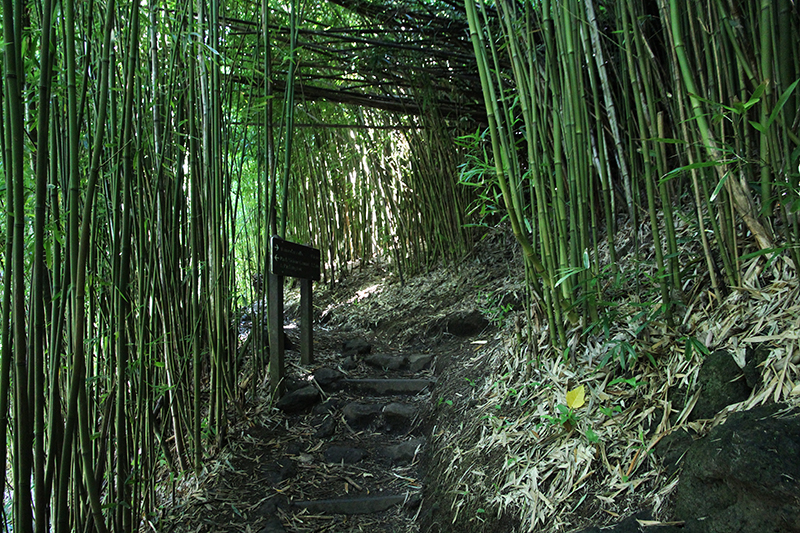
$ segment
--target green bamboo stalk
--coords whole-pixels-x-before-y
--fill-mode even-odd
[[[643,156],[644,178],[653,244],[656,259],[657,277],[661,291],[662,309],[667,320],[668,326],[672,325],[670,290],[668,283],[668,274],[665,270],[664,258],[658,221],[653,180],[652,164],[649,145],[647,138],[651,137],[643,108],[642,101],[650,102],[642,86],[641,77],[643,73],[634,63],[632,46],[636,38],[633,33],[629,18],[633,13],[632,9],[626,10],[623,6],[621,13],[625,38],[625,54],[629,70],[633,74],[632,78],[638,97],[634,96],[634,100],[641,146],[641,152]]]
[[[675,51],[682,76],[682,80],[688,92],[694,119],[697,123],[702,140],[708,154],[712,161],[720,162],[720,154],[718,146],[707,121],[694,81],[694,77],[686,55],[686,48],[683,40],[681,16],[682,12],[677,0],[670,0],[670,19],[675,47]],[[772,238],[767,230],[756,217],[751,197],[739,180],[727,178],[724,166],[720,163],[716,168],[720,180],[724,182],[726,188],[731,195],[737,211],[753,234],[758,244],[761,249],[770,249],[774,247]]]
[[[614,102],[613,97],[614,92],[610,83],[607,71],[607,63],[601,42],[599,29],[593,0],[585,0],[588,26],[593,47],[593,53],[601,85],[605,108],[608,118],[618,164],[620,170],[628,211],[632,217],[634,212],[633,203],[633,195],[628,161],[625,155],[620,124],[618,118],[617,107]]]
[[[611,191],[609,185],[609,174],[606,153],[605,135],[602,124],[598,123],[595,127],[595,135],[590,137],[592,147],[593,161],[599,180],[603,205],[607,244],[612,268],[617,269],[617,259],[614,243],[615,230]],[[588,31],[582,31],[585,64],[588,72],[593,104],[594,116],[601,117],[600,94],[603,89],[599,83],[597,69],[592,57],[594,46],[598,45],[591,36],[596,29],[597,24],[592,2],[588,1],[586,5]]]
[[[131,307],[129,290],[133,217],[134,206],[132,197],[134,177],[133,160],[134,126],[134,100],[135,74],[137,62],[137,44],[139,37],[139,3],[133,3],[131,10],[131,27],[128,38],[123,109],[122,138],[122,176],[121,180],[122,202],[125,209],[121,211],[122,227],[119,243],[120,254],[119,273],[115,280],[116,316],[115,330],[117,363],[115,368],[117,385],[116,424],[116,502],[115,523],[118,531],[129,531],[132,523],[132,502],[128,487],[128,481],[130,474],[130,462],[127,427],[129,394],[127,369],[129,362],[129,345],[128,326]]]
[[[45,0],[42,11],[40,58],[39,97],[36,164],[36,199],[34,237],[34,274],[32,295],[33,315],[33,343],[32,358],[34,362],[34,414],[35,418],[34,441],[34,502],[35,518],[34,522],[37,533],[43,533],[46,529],[46,520],[49,497],[49,487],[45,482],[46,470],[45,439],[45,401],[46,387],[44,358],[45,354],[44,340],[46,335],[44,286],[45,280],[45,227],[48,175],[50,167],[50,134],[49,130],[51,81],[52,77],[52,61],[50,44],[55,35],[52,22],[53,6],[51,0]]]
[[[769,117],[773,103],[772,94],[772,88],[774,84],[773,68],[772,37],[774,30],[772,11],[773,0],[760,0],[760,22],[759,26],[760,42],[760,67],[761,78],[766,86],[761,104],[760,124],[766,124]],[[772,184],[773,180],[771,169],[772,157],[772,148],[769,130],[760,133],[759,142],[760,160],[761,212],[765,215],[772,214],[775,201],[772,192],[773,188]]]
[[[8,205],[13,211],[13,240],[12,254],[7,259],[14,264],[9,282],[13,284],[13,319],[14,400],[13,404],[14,422],[13,442],[14,452],[13,474],[14,478],[14,529],[27,533],[33,530],[31,501],[30,503],[32,458],[31,449],[33,430],[29,415],[26,318],[25,299],[25,236],[24,143],[22,87],[25,79],[22,68],[21,43],[21,7],[4,0],[3,5],[3,25],[5,41],[5,84],[6,112],[10,124],[9,137],[11,156],[6,161],[10,169],[7,175],[7,188],[13,190],[13,202]]]
[[[6,193],[4,209],[5,213],[5,258],[3,274],[3,279],[7,281],[3,285],[2,320],[0,324],[2,345],[0,349],[2,353],[0,361],[0,441],[0,457],[4,464],[8,464],[8,439],[9,411],[11,362],[14,356],[12,338],[13,338],[12,307],[14,261],[7,258],[13,258],[15,230],[13,204],[14,206],[13,175],[13,167],[14,155],[9,141],[13,138],[11,130],[11,124],[10,120],[4,120],[0,133],[0,139],[2,143],[3,169],[6,186]],[[7,85],[3,83],[3,107],[5,116],[9,115],[8,108]],[[0,477],[1,486],[6,487],[8,469],[3,467]],[[8,69],[5,62],[4,69]]]
[[[691,172],[692,186],[699,229],[700,239],[703,247],[706,264],[709,274],[712,288],[718,301],[721,301],[721,288],[716,275],[717,270],[708,239],[704,219],[703,208],[705,204],[701,197],[701,188],[699,182],[699,173],[697,168],[692,167]],[[690,141],[687,123],[686,110],[688,106],[684,105],[684,92],[678,89],[677,93],[679,121],[683,138]],[[667,0],[661,0],[659,6],[663,23],[672,46],[672,63],[677,64],[672,28],[668,22],[668,9]],[[681,87],[681,80],[678,71],[673,71],[673,82],[675,87]],[[689,165],[694,165],[694,151],[690,148],[687,152]],[[727,251],[720,248],[721,255],[725,258]],[[716,220],[711,216],[712,223]]]
[[[76,276],[75,281],[74,301],[75,313],[73,330],[75,337],[73,349],[73,376],[71,384],[64,444],[65,448],[70,448],[66,453],[62,453],[62,486],[68,481],[69,475],[63,468],[68,468],[70,463],[72,434],[77,423],[83,462],[84,482],[88,490],[92,516],[96,529],[102,533],[107,530],[102,513],[99,490],[93,474],[94,466],[89,428],[87,397],[85,386],[86,364],[84,338],[85,332],[85,306],[86,274],[96,188],[100,170],[100,161],[104,137],[107,108],[109,77],[109,59],[114,9],[114,1],[110,0],[107,7],[104,31],[103,54],[99,92],[98,114],[85,200],[81,227],[79,252],[74,262]],[[67,28],[74,24],[74,18],[71,20],[70,11],[74,16],[73,1],[67,0]],[[68,527],[68,518],[65,511],[62,516],[61,531],[66,531]],[[73,184],[73,192],[77,193],[77,187]]]
[[[190,284],[191,290],[191,313],[193,388],[194,469],[197,474],[202,470],[203,458],[201,395],[202,359],[199,330],[204,319],[201,308],[200,293],[202,287],[200,270],[201,250],[200,234],[202,234],[200,208],[200,190],[198,178],[201,174],[199,159],[198,132],[196,117],[198,109],[195,79],[197,79],[197,53],[189,53],[188,103],[188,154],[190,174],[190,193],[192,208],[189,224],[190,228],[191,272]],[[196,47],[196,18],[193,11],[193,4],[190,0],[187,4],[189,25],[188,32],[189,46]]]

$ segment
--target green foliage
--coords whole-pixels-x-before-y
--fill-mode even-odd
[[[467,209],[467,214],[471,219],[476,218],[478,222],[470,222],[469,225],[480,227],[492,227],[504,220],[506,215],[500,188],[497,182],[496,171],[486,150],[486,136],[488,131],[478,131],[474,133],[461,136],[456,139],[456,144],[465,150],[465,162],[459,166],[459,185],[473,189],[475,193],[475,198]]]
[[[678,340],[684,342],[684,358],[688,361],[692,359],[696,353],[701,358],[707,357],[710,353],[708,348],[694,336],[687,336]]]
[[[591,429],[593,428],[587,428],[584,434],[587,440],[591,443],[598,443],[600,439],[598,435]]]
[[[622,409],[620,405],[616,405],[609,408],[610,407],[599,406],[598,409],[604,414],[610,418],[612,418],[618,414],[621,413]]]
[[[558,412],[555,416],[543,415],[543,418],[551,424],[551,425],[564,427],[565,429],[569,430],[577,426],[579,419],[575,410],[571,409],[566,404],[557,404],[556,407]]]
[[[483,314],[487,317],[491,324],[496,327],[502,327],[507,316],[513,311],[514,307],[513,303],[502,303],[506,298],[506,294],[501,291],[489,291],[482,294],[480,300],[479,308]]]

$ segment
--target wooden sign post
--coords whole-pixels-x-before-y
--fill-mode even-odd
[[[307,365],[313,362],[313,332],[312,281],[320,280],[320,251],[312,247],[287,241],[277,236],[272,236],[270,242],[270,257],[268,281],[269,298],[268,302],[269,316],[270,378],[274,398],[282,397],[284,390],[283,378],[285,374],[284,363],[284,336],[283,332],[284,312],[283,285],[285,276],[300,278],[301,291],[300,306],[300,340],[301,364]]]

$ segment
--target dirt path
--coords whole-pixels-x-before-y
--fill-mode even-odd
[[[451,523],[450,514],[438,505],[441,494],[425,485],[426,473],[437,471],[429,441],[437,427],[464,422],[453,417],[453,401],[468,401],[472,390],[462,392],[482,376],[463,374],[462,361],[474,355],[470,340],[492,330],[486,311],[479,311],[483,296],[501,285],[508,291],[518,292],[521,281],[509,282],[504,276],[512,250],[504,245],[488,256],[492,261],[476,260],[466,263],[458,274],[442,269],[409,280],[403,286],[387,268],[377,265],[353,271],[333,289],[322,288],[315,296],[314,342],[316,362],[308,368],[301,368],[297,351],[287,351],[288,395],[276,406],[266,396],[267,383],[254,384],[262,396],[246,399],[244,419],[230,408],[227,447],[212,454],[205,471],[195,481],[188,476],[160,493],[163,513],[154,530],[176,532],[372,532],[411,533],[421,531],[420,524]],[[296,343],[300,333],[289,324],[285,332]],[[296,310],[288,291],[286,313],[290,318]]]
[[[180,503],[176,502],[166,519],[167,531],[218,532],[231,531],[261,533],[334,531],[339,532],[419,532],[418,520],[423,489],[422,457],[426,447],[425,424],[436,382],[432,368],[438,351],[418,343],[414,348],[375,345],[363,337],[321,330],[317,334],[318,363],[311,369],[301,369],[297,352],[286,352],[292,378],[287,383],[288,393],[273,408],[265,402],[249,412],[248,419],[239,421],[229,436],[229,444],[202,482]]]

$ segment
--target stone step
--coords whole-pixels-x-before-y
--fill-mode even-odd
[[[312,513],[339,514],[353,515],[358,514],[370,514],[384,511],[394,506],[414,501],[419,498],[417,493],[408,492],[403,494],[385,494],[381,493],[373,495],[304,501],[297,501],[292,503],[293,506],[305,509]]]
[[[386,370],[394,370],[405,369],[414,372],[419,372],[429,367],[433,360],[434,356],[430,354],[396,355],[384,354],[372,354],[364,357],[363,360],[368,365]]]
[[[378,395],[405,394],[417,394],[428,388],[433,387],[434,381],[428,379],[400,378],[396,379],[388,378],[384,379],[376,378],[364,378],[360,379],[345,379],[341,381],[349,388],[362,392],[366,392]]]

